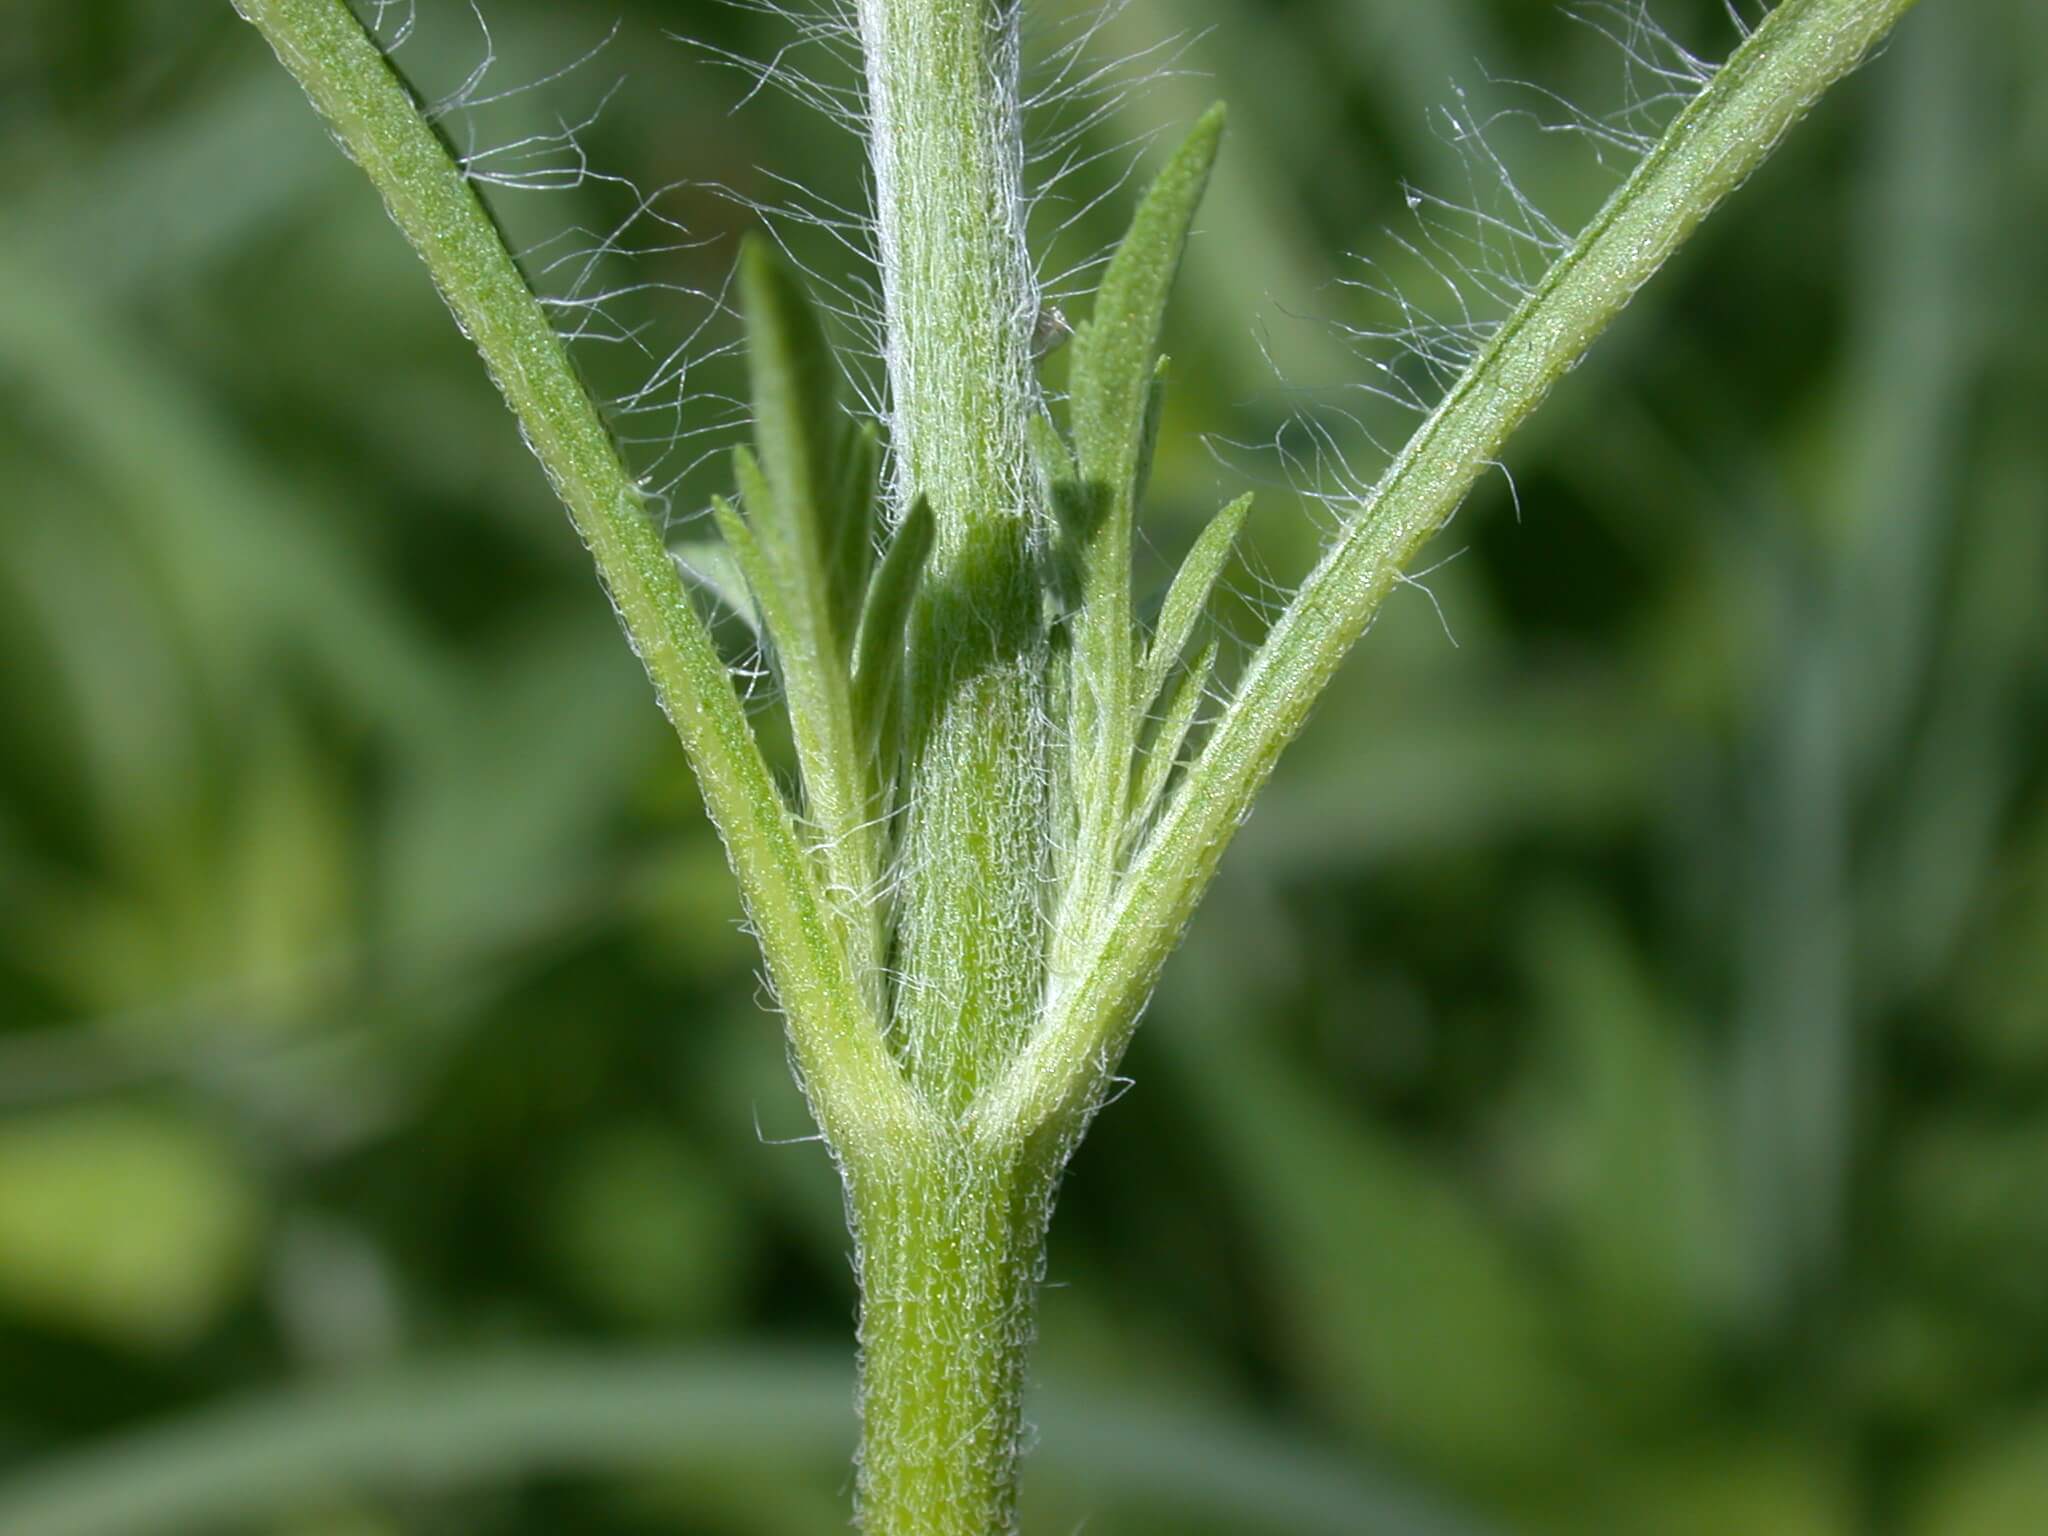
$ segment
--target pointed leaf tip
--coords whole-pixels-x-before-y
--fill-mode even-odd
[[[1082,474],[1124,494],[1142,453],[1141,440],[1168,300],[1219,146],[1224,118],[1219,104],[1202,117],[1149,188],[1104,275],[1090,321],[1075,334],[1072,385],[1073,430]]]
[[[1130,589],[1132,530],[1162,396],[1158,356],[1167,304],[1215,158],[1224,119],[1213,109],[1198,122],[1141,199],[1126,236],[1106,267],[1092,315],[1074,339],[1069,408],[1076,466],[1079,526],[1071,528],[1080,601],[1072,631],[1073,730],[1079,744],[1073,776],[1079,843],[1090,849],[1072,875],[1065,901],[1082,915],[1107,892],[1125,810],[1141,700],[1135,698]],[[1062,922],[1092,920],[1079,914]]]
[[[746,319],[758,465],[751,477],[744,459],[738,468],[748,513],[782,588],[787,615],[807,627],[804,650],[815,651],[827,671],[842,671],[871,561],[879,445],[872,433],[853,426],[839,405],[838,370],[819,315],[797,274],[774,245],[751,236],[741,251],[738,282]]]
[[[671,555],[690,586],[706,593],[727,611],[740,619],[757,638],[761,637],[762,623],[754,593],[738,548],[724,540],[700,539],[679,542],[670,547]]]
[[[835,424],[833,362],[820,323],[805,291],[776,248],[758,236],[749,238],[741,251],[739,281],[747,331],[756,438],[764,466],[779,495],[806,504],[790,509],[800,516],[812,516],[829,469],[830,430]]]

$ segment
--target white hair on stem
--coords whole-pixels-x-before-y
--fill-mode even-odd
[[[366,24],[386,56],[393,55],[409,41],[417,22],[417,0],[366,0]]]
[[[1466,169],[1460,189],[1403,188],[1408,225],[1387,231],[1383,256],[1357,259],[1338,282],[1350,312],[1331,322],[1366,365],[1335,389],[1293,386],[1269,346],[1263,349],[1289,408],[1268,441],[1255,446],[1212,435],[1209,452],[1239,470],[1248,454],[1333,537],[1372,496],[1379,467],[1390,460],[1388,416],[1424,417],[1571,237],[1521,186],[1500,137],[1507,124],[1584,139],[1602,164],[1625,171],[1714,70],[1651,20],[1641,0],[1582,0],[1567,14],[1612,42],[1623,66],[1620,105],[1596,114],[1543,87],[1481,73],[1473,90],[1453,84],[1431,127]],[[739,349],[729,294],[632,274],[629,264],[701,245],[661,208],[678,184],[646,193],[592,166],[585,141],[622,82],[545,127],[491,137],[484,114],[586,74],[620,35],[617,25],[570,62],[509,88],[493,85],[499,50],[473,0],[484,56],[431,111],[460,142],[464,174],[494,193],[615,191],[624,201],[609,228],[572,227],[527,248],[522,260],[571,345],[636,351],[647,360],[642,381],[606,403],[647,499],[667,517],[680,489],[749,429],[750,405],[733,392],[696,387],[693,372]],[[1037,408],[1037,383],[1024,337],[1045,304],[1084,293],[1110,253],[1098,247],[1057,263],[1061,245],[1134,178],[1154,135],[1114,131],[1134,91],[1183,72],[1200,34],[1173,36],[1113,57],[1100,42],[1127,0],[1110,0],[1032,29],[1016,0],[989,0],[1001,25],[989,66],[1003,85],[991,141],[1003,155],[992,179],[1006,191],[1005,239],[1016,256],[991,319],[1007,341],[1011,421]],[[767,195],[711,181],[692,184],[759,216],[832,321],[853,394],[851,413],[891,424],[884,474],[906,485],[916,429],[905,423],[902,396],[922,379],[888,289],[890,165],[883,145],[855,196],[830,196],[772,167],[756,168]],[[729,7],[773,18],[786,37],[764,55],[682,37],[742,81],[734,112],[771,90],[872,143],[889,73],[865,69],[885,0],[723,0]],[[1283,584],[1242,560],[1228,584],[1245,611],[1268,623],[1288,596]],[[751,709],[773,701],[773,670],[758,646],[738,656],[734,674]],[[658,342],[644,302],[651,293],[686,296],[696,310],[675,339]],[[415,35],[415,6],[382,0],[369,18],[393,49]],[[862,901],[888,903],[908,876],[894,859]],[[1025,463],[1022,442],[1009,442],[988,468],[1001,477]],[[1730,25],[1740,35],[1750,26],[1739,4],[1726,0]],[[1065,728],[1055,712],[1040,711],[1049,739]],[[1218,674],[1204,692],[1223,702],[1229,684]]]
[[[649,189],[593,163],[591,137],[628,82],[624,72],[601,76],[603,62],[617,55],[624,24],[615,20],[561,63],[504,84],[505,57],[484,5],[470,0],[466,21],[480,41],[453,88],[432,87],[433,60],[468,51],[455,24],[461,10],[421,13],[414,0],[364,0],[363,19],[388,60],[404,48],[408,87],[467,178],[491,203],[500,227],[530,197],[546,209],[558,198],[576,199],[577,218],[518,249],[517,260],[535,297],[589,380],[620,377],[616,362],[599,369],[600,354],[623,352],[641,359],[628,384],[598,401],[641,499],[666,529],[702,518],[702,505],[687,490],[723,461],[751,426],[751,405],[724,380],[742,343],[724,281],[708,284],[679,281],[656,270],[710,244],[667,211],[680,196],[707,190],[701,182],[677,181]],[[707,615],[724,633],[733,677],[745,707],[756,712],[775,702],[772,670],[758,640],[738,620],[707,604]]]
[[[1028,218],[1036,236],[1038,284],[1050,303],[1075,298],[1092,290],[1092,279],[1113,253],[1099,242],[1058,266],[1061,240],[1135,181],[1145,155],[1164,131],[1156,128],[1103,140],[1103,133],[1147,88],[1186,73],[1182,60],[1206,33],[1177,33],[1113,56],[1097,56],[1101,36],[1128,6],[1131,0],[1107,0],[1026,35],[1029,79],[1021,97],[1026,132],[1025,191]]]
[[[1451,83],[1446,101],[1431,112],[1431,128],[1464,168],[1464,186],[1454,189],[1401,184],[1406,221],[1382,230],[1380,255],[1354,255],[1334,290],[1345,300],[1339,315],[1308,321],[1341,337],[1363,369],[1332,385],[1295,380],[1263,334],[1260,345],[1273,379],[1263,399],[1279,406],[1280,423],[1262,443],[1211,436],[1211,452],[1233,469],[1279,485],[1317,515],[1331,541],[1371,503],[1405,422],[1423,420],[1489,344],[1503,321],[1573,240],[1566,223],[1538,204],[1516,174],[1506,129],[1579,139],[1616,183],[1654,146],[1669,123],[1714,77],[1717,67],[1652,19],[1647,0],[1574,0],[1562,13],[1610,45],[1621,65],[1618,104],[1597,112],[1539,84],[1480,72],[1474,87]],[[1734,43],[1747,37],[1755,24],[1742,0],[1725,0],[1724,13]],[[1520,520],[1522,502],[1506,464],[1495,462]],[[1401,586],[1420,586],[1427,571],[1401,578]]]

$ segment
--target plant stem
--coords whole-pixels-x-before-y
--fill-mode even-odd
[[[1747,178],[1826,90],[1858,65],[1916,0],[1783,0],[1676,119],[1605,207],[1537,283],[1396,458],[1281,616],[1253,659],[1233,701],[1123,882],[1120,900],[1104,917],[1084,963],[1004,1082],[978,1107],[977,1118],[997,1144],[1039,1125],[1061,1122],[1099,1094],[1101,1076],[1118,1058],[1162,964],[1281,752],[1302,727],[1318,695],[1423,544],[1445,523],[1515,430],[1706,216]]]
[[[848,965],[837,926],[819,895],[814,869],[736,697],[726,667],[692,606],[658,528],[620,459],[609,431],[474,188],[345,0],[236,0],[237,9],[260,30],[385,201],[390,215],[421,255],[464,332],[474,341],[591,554],[616,610],[696,771],[708,809],[726,844],[790,1026],[814,1108],[843,1157],[878,1156],[919,1120]]]
[[[898,511],[925,496],[936,514],[936,542],[911,626],[907,783],[897,960],[899,1051],[912,1082],[941,1113],[960,1114],[1028,1036],[1042,993],[1048,751],[1039,573],[1040,513],[1028,468],[1028,426],[1039,407],[1031,350],[1036,291],[1023,231],[1022,152],[1017,100],[1018,39],[1015,0],[861,0],[859,15],[866,62],[870,144],[889,338],[887,351]]]
[[[1050,1194],[1050,1178],[1006,1158],[964,1158],[956,1147],[919,1157],[873,1177],[849,1181],[860,1256],[863,1443],[860,1462],[861,1524],[868,1536],[995,1536],[1014,1531],[1023,1381]]]
[[[570,514],[694,764],[784,1005],[811,1102],[844,1170],[862,1275],[862,1520],[871,1536],[1000,1536],[1013,1530],[1023,1366],[1053,1184],[1165,958],[1275,760],[1403,570],[1529,413],[1703,217],[1754,169],[1823,90],[1855,66],[1914,0],[1784,0],[1679,117],[1614,198],[1508,319],[1394,462],[1254,656],[1237,696],[1119,884],[1115,849],[1095,847],[1105,877],[1085,891],[1049,990],[1047,917],[1057,826],[1050,646],[1042,607],[1048,536],[1028,446],[1040,404],[1031,352],[1037,297],[1024,237],[1016,0],[859,0],[887,324],[896,517],[927,499],[937,531],[909,628],[896,928],[851,959],[843,919],[821,892],[819,852],[805,844],[759,750],[726,672],[598,412],[469,181],[344,0],[235,0],[309,92],[420,253],[518,418]],[[1122,785],[1129,743],[1118,733],[1108,783]],[[1125,799],[1117,788],[1099,820],[1118,832]],[[864,889],[865,858],[834,889]],[[855,822],[858,802],[841,795],[834,819]],[[887,988],[875,969],[892,939]]]
[[[956,554],[990,521],[1028,521],[1033,513],[1026,491],[1027,428],[1037,400],[1031,352],[1037,292],[1024,232],[1016,0],[859,0],[876,210],[886,312],[892,424],[899,514],[921,492],[930,498],[938,518],[940,556]]]
[[[905,813],[897,941],[896,1047],[910,1081],[943,1122],[957,1122],[1028,1040],[1044,996],[1050,750],[1040,572],[1043,514],[1029,467],[1028,428],[1040,408],[1031,347],[1037,296],[1024,234],[1016,0],[859,0],[885,304],[898,515],[923,496],[936,513],[936,542],[910,630]],[[850,1171],[848,1183],[862,1278],[861,1521],[869,1536],[989,1536],[1013,1530],[1023,1372],[1054,1163],[1026,1165],[1015,1146],[984,1147],[949,1127],[884,1170]]]

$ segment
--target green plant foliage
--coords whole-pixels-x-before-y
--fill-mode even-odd
[[[1243,496],[1224,509],[1204,528],[1167,590],[1153,636],[1145,645],[1135,695],[1141,713],[1154,706],[1209,605],[1210,599],[1234,549],[1252,505],[1252,496]]]
[[[1821,106],[1500,456],[1437,547],[1427,592],[1397,585],[1241,828],[1069,1175],[1046,1256],[1020,1517],[1026,1532],[1706,1533],[2030,1536],[2041,1525],[2048,1316],[2039,1189],[2048,1098],[2043,396],[2048,14],[2020,0],[1923,5],[1874,63]],[[763,1004],[841,994],[823,969],[767,977],[707,801],[678,754],[575,539],[415,261],[287,79],[228,9],[28,3],[0,89],[0,1106],[0,1532],[798,1534],[845,1520],[855,1423],[845,1199]],[[1147,855],[1274,615],[1345,526],[1295,414],[1327,403],[1393,448],[1414,423],[1349,385],[1379,379],[1345,335],[1399,329],[1356,276],[1448,313],[1433,272],[1468,226],[1404,189],[1487,206],[1497,180],[1434,112],[1467,100],[1535,203],[1577,229],[1632,162],[1570,135],[1521,134],[1522,79],[1597,113],[1625,103],[1614,44],[1520,0],[1133,0],[1104,20],[1074,76],[1187,32],[1146,87],[1028,122],[1083,170],[1031,211],[1052,302],[1081,322],[1144,185],[1113,186],[1136,152],[1155,171],[1216,95],[1234,108],[1153,354],[1143,362],[1126,645],[1131,726],[1116,862],[1161,886]],[[488,50],[464,6],[424,6],[398,62],[419,99],[445,102],[491,51],[495,68],[439,135],[482,154],[579,125],[589,180],[480,190],[526,277],[555,293],[637,202],[610,175],[673,190],[592,282],[604,309],[547,308],[617,438],[665,590],[705,613],[762,763],[747,804],[789,869],[825,885],[783,655],[711,505],[767,546],[776,454],[752,440],[765,490],[735,484],[731,440],[631,414],[649,375],[726,286],[754,212],[791,181],[843,206],[860,200],[859,147],[797,102],[663,41],[674,30],[738,58],[785,58],[783,25],[751,8],[623,0],[600,20],[530,0],[487,0]],[[826,604],[861,770],[905,795],[922,739],[912,647],[960,567],[946,503],[918,504],[850,433],[816,515],[872,486],[865,590]],[[1039,359],[1030,496],[1073,483],[1074,344]],[[738,318],[715,318],[691,358],[691,396],[758,415]],[[805,303],[841,304],[860,276],[832,231],[782,226]],[[1030,595],[1048,721],[1072,691],[1071,592]],[[878,381],[828,313],[827,425],[860,416]],[[1092,6],[1034,0],[1023,74],[1036,91]],[[1738,43],[1718,0],[1656,0],[1650,14],[1707,59]],[[1226,535],[1216,510],[1254,483],[1259,512]],[[786,56],[839,92],[844,64]]]
[[[1075,479],[1051,488],[1077,570],[1069,675],[1071,689],[1071,853],[1054,941],[1056,972],[1076,962],[1084,936],[1099,922],[1114,893],[1139,725],[1148,700],[1139,698],[1134,674],[1131,569],[1134,521],[1159,420],[1160,344],[1168,302],[1221,141],[1225,113],[1217,106],[1204,116],[1145,195],[1121,244],[1105,269],[1092,316],[1077,329],[1073,342],[1070,409]]]
[[[1219,647],[1212,641],[1175,682],[1162,707],[1160,715],[1144,748],[1143,764],[1135,785],[1122,839],[1126,850],[1142,832],[1148,818],[1158,810],[1215,670]]]
[[[729,504],[721,501],[717,514],[722,533],[736,527],[736,535],[674,542],[671,547],[685,580],[707,592],[727,612],[742,620],[751,636],[762,638],[762,622],[747,569],[737,549],[751,544],[751,534]]]
[[[852,681],[859,743],[886,781],[896,770],[901,731],[900,690],[905,657],[908,620],[935,535],[935,522],[928,501],[919,500],[896,531],[870,585],[860,616]]]

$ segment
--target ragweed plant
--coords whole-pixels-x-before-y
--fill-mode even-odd
[[[1107,1088],[1157,974],[1277,757],[1405,569],[1548,391],[1691,231],[1909,8],[1913,0],[1784,0],[1689,97],[1613,197],[1491,330],[1379,479],[1353,499],[1326,550],[1203,727],[1196,720],[1219,686],[1200,622],[1249,510],[1229,505],[1196,543],[1148,634],[1136,620],[1130,563],[1163,392],[1162,316],[1224,128],[1220,108],[1202,118],[1144,197],[1072,342],[1068,397],[1051,401],[1038,379],[1039,296],[1026,231],[1018,0],[857,0],[843,20],[860,41],[886,336],[886,437],[842,404],[840,368],[801,283],[763,243],[747,247],[739,275],[752,377],[753,443],[734,455],[735,496],[715,503],[716,541],[675,550],[465,170],[345,0],[238,0],[376,186],[480,352],[567,509],[696,772],[738,878],[813,1110],[842,1172],[859,1264],[862,1362],[861,1518],[869,1532],[977,1536],[1013,1529],[1024,1365],[1055,1184]],[[759,634],[788,713],[799,774],[792,791],[772,771],[698,604],[723,604]]]

